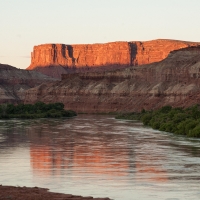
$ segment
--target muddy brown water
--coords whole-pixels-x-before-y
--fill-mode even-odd
[[[117,200],[131,200],[142,199],[155,200],[159,199],[170,200],[191,200],[200,199],[200,140],[196,139],[186,138],[168,133],[156,131],[144,126],[139,122],[133,121],[116,120],[113,116],[93,115],[81,115],[72,119],[48,119],[26,120],[16,120],[0,121],[0,184],[6,185],[34,187],[35,186],[47,188],[51,191],[85,196],[102,197],[107,197]]]

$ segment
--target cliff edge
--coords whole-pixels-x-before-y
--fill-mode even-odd
[[[195,42],[189,42],[174,40],[170,40],[158,39],[160,40],[155,40],[143,42],[136,41],[128,42],[114,42],[102,44],[78,44],[74,45],[58,44],[44,44],[35,46],[31,55],[31,63],[27,70],[34,70],[55,78],[61,78],[61,74],[76,73],[80,72],[95,71],[104,71],[125,68],[130,66],[134,66],[153,63],[158,62],[166,58],[171,51],[180,49],[192,46],[196,46],[200,44]]]

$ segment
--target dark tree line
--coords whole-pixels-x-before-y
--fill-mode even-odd
[[[121,119],[125,119],[138,120],[142,121],[144,125],[150,126],[154,129],[156,129],[162,131],[170,132],[172,133],[184,135],[190,137],[200,137],[200,105],[194,105],[194,106],[187,108],[172,108],[171,106],[167,106],[160,108],[162,109],[152,111],[148,111],[142,110],[142,112],[138,113],[131,113],[121,114],[116,117],[116,118]]]
[[[9,104],[4,104],[0,105],[0,119],[19,118],[29,119],[34,118],[52,118],[67,117],[71,117],[76,116],[76,113],[73,111],[64,109],[64,104],[62,103],[54,103],[46,104],[42,102],[38,102],[34,104],[21,104],[17,105]]]

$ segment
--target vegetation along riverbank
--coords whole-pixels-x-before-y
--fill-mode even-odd
[[[151,111],[145,111],[144,109],[139,113],[130,113],[120,114],[115,118],[120,119],[139,120],[143,122],[144,125],[150,126],[154,129],[156,129],[162,131],[170,132],[172,133],[184,135],[190,137],[200,137],[200,105],[194,105],[194,106],[186,108],[173,108],[170,106],[165,106],[157,110]]]
[[[72,117],[77,115],[76,112],[75,112],[71,110],[65,110],[64,108],[64,104],[62,103],[54,103],[46,104],[42,102],[38,102],[34,104],[21,104],[17,105],[9,104],[4,104],[0,105],[0,119],[20,118],[26,119],[39,118],[53,118],[68,117]]]

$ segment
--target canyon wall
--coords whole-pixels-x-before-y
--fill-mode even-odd
[[[165,105],[180,106],[186,107],[200,102],[200,47],[190,47],[171,52],[163,61],[145,65],[129,67],[124,69],[120,69],[107,72],[94,72],[62,75],[62,80],[54,83],[46,83],[26,91],[25,103],[34,103],[37,101],[43,101],[47,103],[56,102],[62,102],[65,104],[65,108],[74,110],[80,113],[98,113],[121,112],[141,111],[143,108],[147,110],[159,108]]]
[[[16,68],[8,65],[2,64],[0,64],[0,104],[3,103],[18,103],[23,102],[25,96],[25,92],[26,90],[41,84],[44,82],[54,81],[56,80],[52,78],[38,72],[34,71],[30,71],[19,69]]]
[[[170,51],[192,46],[196,46],[200,43],[180,41],[174,40],[163,40],[159,39],[161,40],[156,40],[144,42],[116,42],[101,44],[84,44],[80,45],[50,44],[46,44],[35,46],[33,51],[31,54],[31,63],[27,70],[35,70],[47,75],[58,78],[60,78],[61,74],[65,74],[78,72],[97,71],[104,71],[113,70],[126,67],[147,64],[160,61],[167,57]]]

